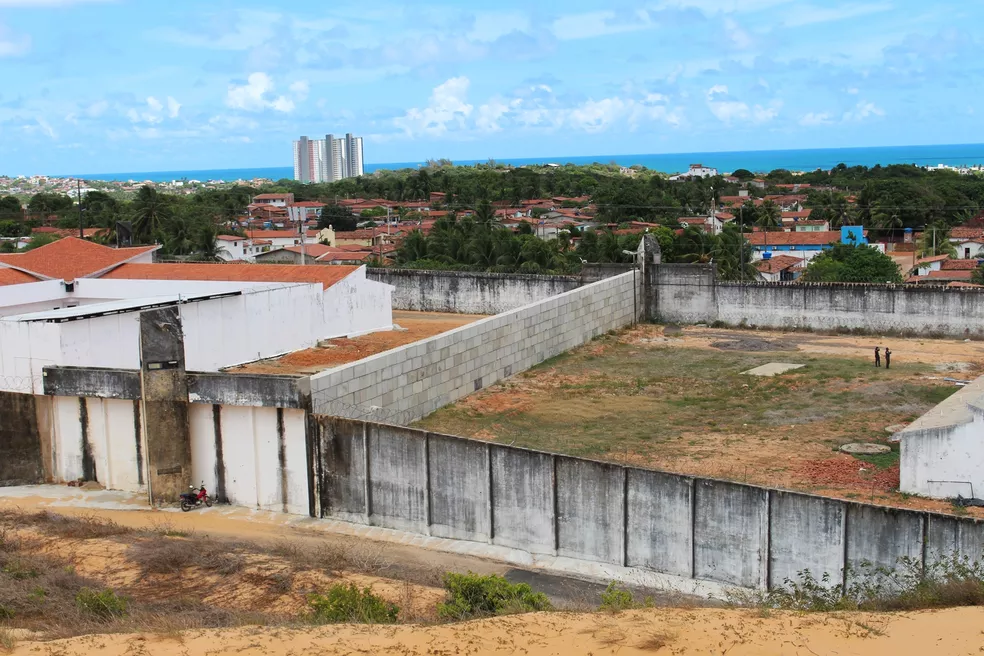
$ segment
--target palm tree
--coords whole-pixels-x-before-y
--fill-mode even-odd
[[[495,212],[492,203],[487,199],[482,201],[476,206],[475,219],[478,224],[485,226],[489,226],[495,221]]]
[[[765,200],[758,211],[757,225],[765,230],[772,230],[781,228],[782,222],[781,209],[773,201]]]
[[[722,280],[756,280],[757,272],[752,263],[752,248],[750,243],[733,223],[725,225],[715,241],[713,253],[713,260],[717,265],[718,277]]]
[[[716,240],[714,236],[709,234],[702,229],[694,226],[687,226],[679,239],[679,258],[681,262],[706,264],[712,262],[716,246]]]
[[[159,194],[155,188],[145,185],[140,188],[133,203],[135,241],[150,242],[161,233],[162,224],[170,214],[170,208],[165,198]]]
[[[949,255],[952,259],[957,254],[955,246],[950,240],[950,228],[944,221],[937,221],[926,226],[918,244],[918,250],[921,257],[931,257],[939,255]]]

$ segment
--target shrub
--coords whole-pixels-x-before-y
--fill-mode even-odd
[[[617,612],[631,609],[635,606],[631,593],[623,587],[616,581],[611,581],[601,595],[601,601],[600,610]]]
[[[360,591],[354,584],[337,584],[328,589],[326,594],[311,594],[308,598],[308,603],[311,609],[311,617],[314,622],[325,623],[353,622],[371,624],[384,624],[396,622],[399,611],[397,606],[372,593],[368,587]]]
[[[533,591],[529,585],[524,583],[512,584],[500,575],[483,576],[471,573],[466,574],[450,573],[445,576],[446,601],[438,606],[439,617],[458,620],[479,616],[541,611],[551,609],[551,605],[546,595]]]
[[[126,616],[128,603],[126,599],[118,596],[110,589],[99,591],[88,588],[84,588],[77,593],[75,598],[76,604],[80,610],[106,620]]]
[[[954,556],[932,564],[923,569],[919,561],[905,557],[899,559],[895,568],[876,567],[868,563],[862,563],[848,571],[849,584],[846,588],[840,583],[834,584],[827,573],[818,580],[807,570],[798,572],[796,580],[787,579],[781,587],[752,598],[753,603],[761,607],[816,612],[826,612],[843,610],[884,611],[903,611],[932,608],[984,605],[984,565]]]

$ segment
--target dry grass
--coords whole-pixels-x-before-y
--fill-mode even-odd
[[[646,651],[657,651],[669,645],[673,642],[673,638],[669,634],[660,632],[650,632],[634,648]]]

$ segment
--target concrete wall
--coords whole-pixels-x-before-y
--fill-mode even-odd
[[[595,283],[468,325],[438,336],[327,371],[311,378],[312,402],[316,413],[361,418],[377,410],[392,423],[406,424],[481,388],[520,372],[606,332],[633,323],[635,311],[642,309],[634,283],[641,283],[641,276],[629,273]]]
[[[0,424],[0,486],[33,484],[42,482],[43,473],[41,443],[38,426],[37,409],[34,395],[0,392],[0,417],[4,417]]]
[[[740,284],[716,281],[714,265],[658,265],[652,267],[650,290],[651,318],[664,322],[689,323],[710,323],[718,321],[733,325],[745,324],[773,328],[823,330],[858,329],[885,334],[911,334],[961,337],[984,336],[984,291],[970,288],[932,288],[896,285],[769,283]]]
[[[547,276],[410,270],[406,269],[371,269],[368,274],[370,279],[394,286],[393,305],[394,309],[440,312],[494,315],[521,307],[574,289],[582,285],[580,278],[571,276]]]
[[[862,563],[893,568],[900,558],[911,558],[918,568],[955,556],[984,561],[984,521],[861,504],[723,481],[695,478],[533,451],[411,429],[315,415],[312,422],[312,492],[321,502],[314,515],[431,535],[506,546],[527,551],[757,589],[778,587],[807,569],[818,579],[828,573],[832,583],[842,583],[848,563],[848,583],[858,582],[865,573]]]

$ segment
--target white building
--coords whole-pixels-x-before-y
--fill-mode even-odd
[[[900,492],[936,498],[984,498],[984,442],[981,438],[984,433],[984,376],[961,389],[895,435],[893,439],[901,442]]]
[[[324,139],[310,139],[304,135],[294,142],[294,179],[305,183],[332,182],[351,177],[357,177],[364,174],[363,139],[350,133],[341,138],[336,138],[329,133]]]
[[[246,230],[246,237],[233,235],[219,235],[216,239],[216,248],[219,258],[225,262],[254,262],[257,255],[286,247],[299,246],[303,240],[305,244],[318,243],[320,233],[309,234],[307,230],[304,236],[293,230]]]
[[[718,172],[716,168],[706,167],[699,163],[697,164],[690,164],[687,175],[691,177],[699,177],[701,178],[718,176]]]

